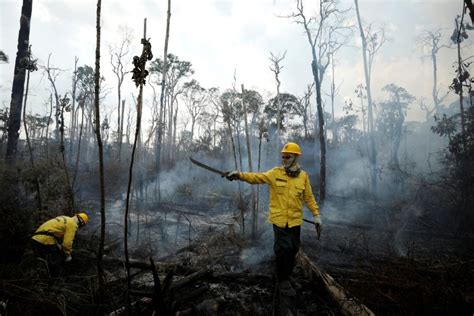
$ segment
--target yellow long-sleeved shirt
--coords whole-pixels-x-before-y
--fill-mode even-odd
[[[292,227],[302,225],[303,213],[303,203],[304,201],[314,216],[319,215],[319,209],[312,192],[308,174],[302,170],[297,177],[289,177],[283,167],[276,167],[268,171],[261,173],[254,173],[240,172],[239,175],[240,180],[253,184],[268,184],[270,197],[269,214],[268,219],[270,223],[280,227]]]
[[[42,232],[48,232],[53,234],[58,240],[62,240],[62,249],[65,255],[68,256],[72,253],[72,247],[76,232],[78,228],[78,225],[73,217],[63,216],[59,216],[44,223],[37,229],[35,233]],[[56,239],[51,236],[40,234],[36,234],[31,238],[45,245],[52,245],[56,244]]]

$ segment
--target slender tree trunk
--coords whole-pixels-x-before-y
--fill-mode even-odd
[[[176,156],[176,150],[177,146],[176,145],[177,129],[177,125],[178,107],[178,103],[176,103],[175,114],[174,112],[173,121],[173,135],[172,140],[173,138],[172,145],[172,156],[174,160]]]
[[[128,244],[129,207],[130,203],[131,187],[133,180],[133,170],[135,158],[135,155],[140,137],[141,120],[142,116],[143,92],[143,87],[146,75],[145,74],[146,61],[150,58],[152,52],[148,50],[146,35],[146,17],[144,20],[144,33],[142,41],[143,47],[142,53],[140,59],[140,71],[141,69],[140,77],[135,79],[139,86],[139,93],[137,101],[137,108],[136,127],[134,141],[132,149],[129,171],[129,179],[127,188],[125,216],[124,217],[124,248],[126,264],[127,280],[127,292],[126,299],[127,301],[126,306],[128,315],[130,315],[131,310],[130,295],[131,283],[129,259]]]
[[[98,147],[99,163],[100,196],[101,231],[99,247],[97,255],[97,263],[99,287],[99,293],[101,300],[103,299],[104,283],[105,282],[102,258],[104,251],[106,221],[105,212],[105,194],[104,171],[103,145],[102,143],[100,123],[101,122],[100,117],[99,96],[100,92],[100,54],[101,32],[100,17],[101,19],[101,0],[97,0],[96,27],[96,43],[95,66],[95,97],[94,101],[95,109],[95,129]]]
[[[78,57],[75,57],[75,61],[74,72],[72,88],[72,104],[70,114],[71,112],[70,121],[70,130],[69,151],[69,156],[71,160],[73,156],[73,148],[75,136],[76,124],[76,101],[77,79],[77,71]],[[72,159],[71,162],[72,164]]]
[[[235,170],[239,170],[238,162],[237,158],[237,154],[234,140],[232,127],[230,122],[231,118],[229,117],[227,121],[228,130],[229,132],[229,136],[231,140],[232,150],[234,160],[234,164]],[[245,230],[245,223],[244,212],[242,208],[240,208],[240,214],[241,226],[242,234]],[[241,185],[240,181],[237,181],[239,193],[239,205],[243,205],[243,201]]]
[[[247,114],[247,110],[245,98],[245,91],[243,83],[241,86],[242,92],[242,100],[244,115],[244,119],[246,139],[249,172],[253,172],[252,161],[251,148],[249,130],[248,125]],[[250,204],[251,202],[252,218],[252,238],[255,239],[256,237],[256,222],[257,218],[256,209],[255,197],[256,195],[254,187],[252,185],[251,190],[251,199]]]
[[[125,100],[122,100],[121,109],[118,110],[121,111],[119,123],[118,136],[118,160],[120,163],[121,159],[122,149],[123,138],[123,134],[124,116],[125,104]]]
[[[432,50],[432,55],[431,53],[433,68],[433,80],[432,95],[435,108],[435,113],[438,114],[439,110],[439,105],[440,101],[438,97],[437,82],[437,59],[435,47],[433,47]]]
[[[35,169],[35,165],[32,147],[27,124],[26,119],[26,110],[29,88],[30,70],[27,71],[26,86],[25,95],[24,97],[23,122],[29,154],[30,161],[32,169]],[[37,207],[41,212],[42,208],[41,193],[39,181],[37,176],[36,175],[34,180],[35,184],[35,188],[37,193],[37,203],[38,203]],[[31,56],[31,50],[28,55]]]
[[[162,148],[163,126],[164,108],[165,94],[165,90],[167,71],[167,63],[168,47],[170,27],[171,9],[171,0],[168,0],[167,20],[166,25],[166,31],[164,48],[163,63],[163,71],[161,83],[160,108],[160,118],[158,124],[158,134],[156,155],[156,159],[155,163],[157,172],[158,196],[159,202],[161,199],[160,177],[161,165],[161,152]]]
[[[12,89],[8,127],[8,136],[6,154],[6,160],[9,165],[15,165],[17,156],[17,144],[19,137],[19,132],[21,121],[21,116],[25,79],[26,70],[23,62],[28,55],[29,43],[30,26],[32,11],[32,0],[23,0],[20,22],[20,28],[18,38],[17,53],[15,62],[14,75]]]
[[[326,192],[326,148],[325,137],[324,120],[322,104],[321,95],[321,87],[318,74],[317,61],[316,53],[313,45],[312,47],[313,58],[312,67],[313,77],[315,82],[316,92],[316,96],[318,115],[319,134],[320,152],[320,165],[319,198],[319,202],[322,206],[324,204]]]
[[[49,80],[53,89],[55,100],[56,108],[55,119],[56,127],[54,133],[56,142],[58,142],[60,138],[59,126],[60,106],[60,102],[59,98],[60,98],[55,84],[55,80],[51,74],[50,61],[51,54],[49,54],[46,69],[45,67],[48,76],[48,80]]]
[[[81,110],[81,120],[78,139],[77,142],[78,142],[76,158],[73,178],[71,186],[73,191],[74,191],[77,174],[79,166],[80,156],[81,151],[81,147],[83,132],[84,117],[85,115],[83,107]]]
[[[117,121],[117,143],[119,148],[120,148],[121,138],[121,108],[122,104],[121,95],[121,86],[122,84],[121,79],[122,78],[118,77],[117,98],[117,116],[118,114]],[[120,149],[117,155],[119,162],[121,157],[120,153]]]
[[[46,132],[46,142],[45,146],[46,150],[46,160],[49,161],[49,126],[50,124],[53,111],[53,104],[52,93],[50,93],[50,108],[49,115],[47,123]]]
[[[256,202],[255,200],[256,207],[255,216],[253,220],[254,225],[253,229],[255,232],[257,236],[258,234],[258,224],[259,204],[259,199],[260,195],[259,194],[260,190],[260,186],[257,186],[256,193]],[[257,172],[260,172],[261,168],[261,150],[263,131],[262,133],[262,128],[259,128],[259,136],[258,155]]]
[[[332,76],[330,93],[331,95],[331,100],[332,120],[332,133],[334,145],[338,143],[337,132],[337,128],[335,120],[334,101],[336,92],[335,89],[335,72],[334,59],[334,55],[331,55],[331,62]]]
[[[461,33],[461,28],[463,23],[464,15],[464,8],[465,4],[463,2],[463,12],[462,17],[459,23],[456,18],[457,38],[457,46],[458,68],[458,74],[459,84],[462,86],[459,90],[460,113],[461,121],[461,133],[462,143],[465,150],[466,148],[466,141],[465,122],[464,103],[463,105],[464,100],[463,91],[463,83],[460,79],[463,73],[462,65],[463,61],[461,55],[460,41]]]
[[[61,102],[59,111],[60,117],[60,130],[59,128],[60,136],[60,151],[62,159],[66,180],[67,187],[69,198],[69,214],[72,216],[75,208],[74,195],[67,165],[65,153],[64,134],[64,128],[65,124],[64,119],[64,112],[66,104],[62,103],[67,101],[66,95]]]
[[[377,185],[376,166],[376,155],[375,146],[373,116],[373,107],[371,93],[370,73],[369,71],[367,53],[367,43],[364,31],[362,25],[359,9],[358,0],[354,0],[355,4],[358,23],[362,44],[362,50],[364,69],[364,73],[366,85],[367,92],[368,110],[368,131],[370,146],[369,156],[371,167],[371,180],[372,192],[376,192]]]
[[[316,90],[316,97],[318,120],[319,132],[320,154],[320,168],[319,191],[319,202],[322,206],[324,204],[326,192],[326,141],[324,123],[324,114],[322,106],[321,91],[321,86],[320,73],[318,69],[318,57],[316,51],[317,37],[313,40],[310,29],[306,20],[306,18],[302,13],[303,23],[309,44],[310,44],[312,56],[312,61],[311,65],[313,77],[314,82]],[[302,11],[302,3],[298,2],[300,6],[301,13]]]

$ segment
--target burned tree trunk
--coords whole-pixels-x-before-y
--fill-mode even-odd
[[[151,45],[146,36],[146,17],[144,23],[144,34],[141,42],[143,45],[142,53],[140,57],[136,56],[133,58],[134,67],[132,79],[139,88],[139,93],[137,101],[137,112],[135,136],[133,145],[129,170],[129,178],[128,182],[125,208],[124,225],[124,249],[127,266],[126,265],[127,277],[127,293],[126,297],[127,301],[126,307],[128,313],[130,309],[130,298],[129,293],[131,286],[129,261],[128,244],[128,225],[129,209],[133,171],[135,156],[140,133],[143,101],[142,102],[143,94],[143,86],[145,83],[145,79],[148,73],[146,70],[146,62],[152,59]]]
[[[20,27],[18,39],[17,54],[15,62],[14,78],[13,79],[9,121],[8,128],[8,137],[6,155],[7,164],[14,165],[16,164],[17,143],[19,138],[19,132],[21,120],[21,116],[25,79],[26,69],[24,63],[28,57],[30,26],[32,11],[32,0],[23,0],[22,11],[20,21]]]
[[[95,64],[95,96],[94,100],[95,112],[95,131],[97,140],[99,160],[100,199],[101,229],[100,242],[97,257],[97,263],[99,287],[99,293],[102,297],[104,286],[104,273],[102,261],[103,252],[105,240],[105,192],[104,169],[103,147],[101,135],[100,120],[99,93],[100,95],[100,50],[101,28],[100,24],[101,10],[101,0],[98,0],[97,4],[96,19],[96,41]]]

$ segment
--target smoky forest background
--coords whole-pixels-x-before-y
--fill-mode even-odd
[[[358,0],[340,3],[336,0],[317,1],[316,13],[306,9],[306,0],[296,0],[281,19],[297,25],[300,32],[291,35],[305,41],[310,59],[302,60],[313,77],[296,92],[281,89],[286,58],[291,51],[269,52],[266,68],[273,78],[273,92],[248,87],[239,77],[239,69],[213,86],[203,86],[191,60],[182,59],[168,42],[181,34],[173,34],[173,2],[167,1],[166,19],[159,22],[166,34],[162,40],[147,26],[146,11],[141,29],[120,28],[120,41],[111,43],[101,36],[101,21],[107,14],[99,0],[89,8],[95,15],[95,39],[94,64],[85,64],[71,51],[62,51],[72,60],[68,70],[56,67],[54,54],[37,56],[29,34],[35,26],[35,0],[22,0],[16,57],[0,46],[0,69],[14,63],[11,83],[1,82],[2,89],[11,87],[11,98],[1,100],[0,113],[0,315],[158,314],[163,315],[317,315],[364,314],[346,309],[338,296],[326,289],[320,275],[329,275],[346,294],[344,301],[357,301],[371,313],[386,315],[472,315],[474,308],[474,172],[474,112],[473,69],[474,7],[470,0],[452,1],[460,10],[452,19],[452,29],[426,29],[413,32],[424,58],[431,66],[431,76],[416,78],[432,86],[431,98],[422,98],[416,89],[409,89],[386,77],[381,91],[374,91],[373,78],[379,56],[390,39],[404,34],[388,34],[385,27],[366,20]],[[261,172],[280,165],[280,148],[288,141],[299,143],[303,152],[299,163],[309,173],[314,194],[321,210],[324,228],[319,241],[311,224],[302,225],[302,253],[319,277],[297,272],[304,289],[298,301],[278,301],[273,286],[273,232],[268,220],[268,188],[225,179],[190,163],[190,157],[223,171]],[[90,217],[89,225],[77,231],[72,258],[60,277],[51,277],[34,257],[28,244],[33,232],[43,222],[55,216],[85,211]],[[349,82],[338,76],[337,56],[347,50],[360,57],[363,76],[360,82]],[[453,76],[449,85],[439,85],[438,71],[448,69]],[[341,84],[354,90],[351,96],[338,105]],[[424,114],[422,120],[407,120],[407,112],[414,109]],[[32,90],[30,82],[41,79],[47,90]],[[447,63],[437,57],[446,50],[453,57]],[[19,25],[8,25],[8,32],[17,32]],[[417,70],[399,69],[414,77]],[[311,212],[305,210],[305,218],[312,220]],[[112,70],[105,76],[104,63]]]

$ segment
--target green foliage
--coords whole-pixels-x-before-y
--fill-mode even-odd
[[[95,72],[93,68],[87,65],[85,65],[78,68],[76,72],[77,79],[78,85],[78,94],[77,100],[79,101],[79,105],[82,106],[86,103],[91,104],[94,97],[95,81]],[[105,80],[103,76],[102,78],[101,76],[100,83]]]
[[[187,77],[195,73],[194,72],[191,62],[186,61],[182,61],[176,56],[172,54],[168,54],[167,59],[166,69],[167,73],[167,84],[173,85],[175,83],[180,79],[184,77]],[[163,75],[164,71],[164,61],[160,57],[151,62],[149,69],[150,73]]]
[[[408,107],[416,98],[409,94],[405,89],[394,84],[389,84],[384,87],[383,90],[389,93],[389,99],[380,103],[380,111],[377,122],[377,127],[379,132],[386,136],[392,141],[397,141],[401,138],[402,128]]]
[[[436,125],[431,127],[432,132],[442,137],[447,136],[450,141],[452,139],[452,135],[456,132],[457,126],[456,128],[457,123],[455,118],[460,116],[458,115],[452,117],[448,117],[445,113],[441,118],[435,114],[434,118],[436,123]]]
[[[237,92],[234,90],[226,90],[220,97],[220,102],[222,105],[222,112],[225,122],[229,121],[232,122],[239,122],[243,118],[244,112],[244,108],[242,102],[242,93]],[[253,90],[248,90],[244,89],[245,106],[248,114],[258,115],[259,112],[263,103],[263,99],[261,95],[257,91]]]
[[[232,122],[239,119],[243,114],[243,109],[240,94],[232,90],[226,90],[220,97],[220,102],[222,105],[222,111],[224,122]]]
[[[459,131],[459,120],[460,116],[459,113],[448,118],[445,114],[442,118],[436,118],[437,124],[431,128],[434,133],[441,136],[448,136],[449,142],[447,156],[448,161],[452,161],[459,167],[473,160],[474,156],[474,106],[470,106],[465,112],[465,139],[463,139],[462,131]]]
[[[292,94],[286,93],[281,93],[279,96],[281,107],[280,111],[280,115],[278,118],[278,100],[277,96],[270,99],[264,109],[264,113],[266,114],[271,126],[276,127],[280,121],[280,127],[284,132],[287,126],[288,120],[294,116],[299,114],[299,110],[301,106],[300,102],[297,97]]]

